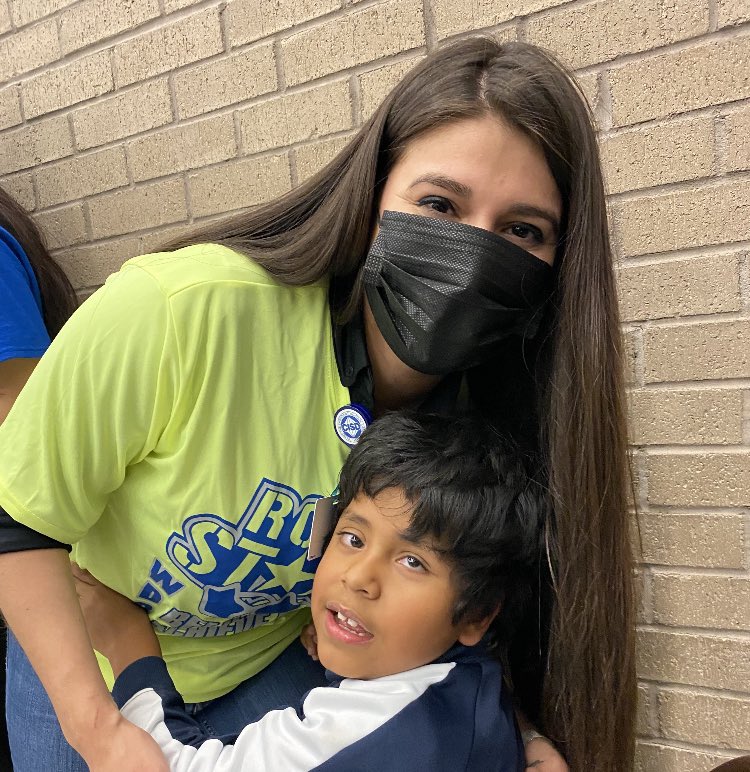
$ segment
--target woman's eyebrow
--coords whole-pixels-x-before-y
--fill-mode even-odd
[[[409,189],[423,183],[429,183],[448,190],[462,197],[467,198],[471,197],[472,191],[470,187],[452,178],[437,174],[426,173],[416,178],[409,187]]]
[[[529,204],[523,204],[519,203],[512,206],[508,209],[508,214],[513,216],[528,217],[539,217],[548,221],[553,227],[556,234],[559,230],[560,224],[558,216],[551,210]]]

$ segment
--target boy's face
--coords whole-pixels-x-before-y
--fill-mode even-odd
[[[427,664],[441,655],[457,641],[471,646],[480,640],[490,620],[453,625],[451,621],[456,597],[450,567],[429,543],[408,541],[403,535],[410,525],[411,508],[399,489],[388,489],[372,499],[360,492],[340,516],[330,543],[317,569],[312,591],[312,613],[317,635],[318,655],[324,666],[342,677],[371,679],[404,671]]]

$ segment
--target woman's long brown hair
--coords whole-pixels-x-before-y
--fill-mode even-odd
[[[570,75],[549,55],[530,45],[473,38],[437,50],[405,77],[344,150],[317,175],[285,196],[168,245],[170,249],[196,242],[219,242],[248,254],[284,283],[305,284],[330,275],[335,309],[343,320],[355,313],[362,303],[361,269],[371,237],[381,185],[411,139],[443,123],[492,113],[535,139],[543,149],[564,201],[563,233],[555,260],[556,288],[546,322],[544,340],[535,355],[516,357],[517,381],[527,380],[533,395],[524,412],[534,417],[554,513],[547,532],[548,604],[539,601],[548,635],[541,677],[542,729],[560,746],[574,772],[625,772],[633,768],[635,689],[632,565],[626,504],[629,479],[626,449],[620,330],[602,178],[595,135],[587,104]],[[485,377],[479,392],[498,416],[511,411]]]
[[[0,187],[0,225],[12,234],[22,246],[36,277],[41,296],[44,322],[50,338],[54,338],[77,306],[77,298],[74,290],[62,268],[54,261],[47,250],[43,236],[27,212],[6,192]]]

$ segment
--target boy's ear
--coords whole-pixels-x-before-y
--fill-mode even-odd
[[[459,631],[458,642],[466,646],[474,646],[482,639],[488,628],[500,610],[499,605],[491,614],[479,620],[463,622],[459,627]]]

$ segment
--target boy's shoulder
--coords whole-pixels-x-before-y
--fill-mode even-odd
[[[337,759],[342,768],[361,768],[362,759],[373,759],[373,769],[406,769],[405,760],[419,754],[421,769],[464,769],[468,772],[486,772],[491,769],[501,772],[515,772],[522,769],[523,751],[511,703],[504,693],[500,664],[482,651],[456,645],[436,662],[408,671],[370,680],[342,679],[333,681],[330,688],[316,689],[309,693],[303,704],[303,714],[309,717],[335,710],[340,726],[358,726],[357,740],[338,751]],[[493,766],[487,767],[489,757],[497,761]]]
[[[465,649],[449,651],[441,660],[406,672],[371,680],[337,679],[330,686],[311,689],[301,707],[272,711],[258,721],[245,727],[236,739],[210,739],[184,708],[161,658],[139,660],[122,673],[112,693],[126,718],[151,732],[160,743],[169,743],[174,759],[185,751],[195,770],[215,770],[221,757],[223,770],[246,769],[248,758],[262,772],[284,769],[293,772],[351,772],[354,768],[360,772],[411,772],[414,768],[471,772],[523,772],[523,750],[511,706],[503,693],[499,665],[488,657]]]

